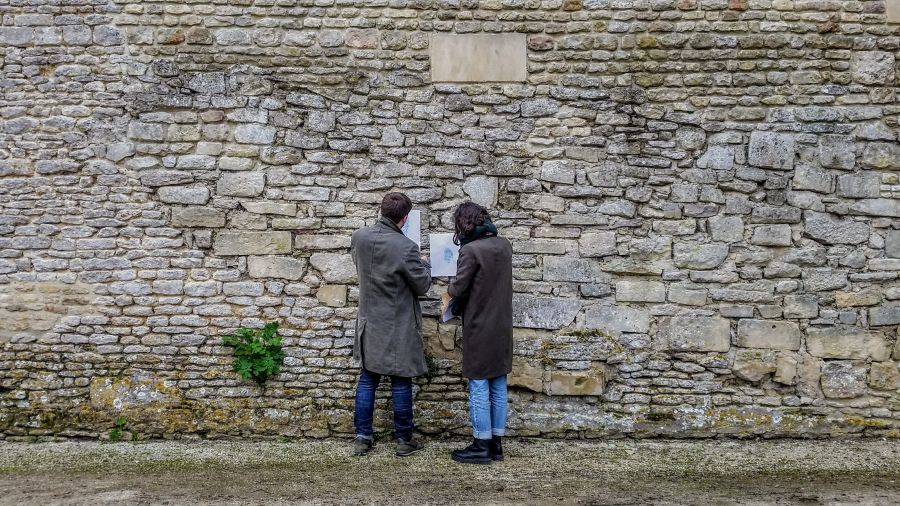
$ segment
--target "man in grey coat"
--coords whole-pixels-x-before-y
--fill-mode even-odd
[[[421,332],[421,310],[418,299],[428,291],[431,285],[430,266],[421,258],[418,246],[400,231],[412,207],[410,199],[405,194],[394,192],[384,196],[381,206],[381,217],[376,224],[360,229],[352,235],[351,254],[357,270],[359,282],[359,303],[354,346],[354,357],[362,366],[356,394],[354,419],[356,435],[354,450],[355,455],[365,455],[373,446],[373,415],[376,389],[382,376],[391,378],[397,456],[406,456],[420,451],[424,446],[421,442],[413,439],[412,377],[424,374],[427,369]]]

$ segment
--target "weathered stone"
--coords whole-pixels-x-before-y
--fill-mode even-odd
[[[824,395],[829,398],[844,399],[848,399],[863,396],[866,392],[866,369],[851,362],[839,361],[831,361],[826,363],[822,366],[821,381],[821,385]]]
[[[812,211],[803,211],[805,234],[825,244],[858,244],[868,241],[869,235],[869,227],[866,223],[847,218],[843,219],[836,218],[829,214]]]
[[[522,294],[514,294],[513,298],[514,308],[513,314],[514,326],[521,327],[555,330],[570,325],[581,307],[581,302],[576,299],[570,299],[543,297],[538,297]]]
[[[751,133],[748,151],[748,159],[750,164],[759,167],[788,170],[792,169],[794,164],[795,150],[794,138],[789,134],[761,131],[755,131]]]
[[[881,178],[879,174],[875,173],[861,173],[859,174],[851,174],[839,176],[837,180],[837,195],[850,198],[876,198],[880,196],[880,190]]]
[[[554,160],[545,162],[541,169],[540,179],[546,181],[557,183],[570,184],[574,184],[576,172],[575,168],[567,161]]]
[[[430,46],[431,78],[432,82],[475,82],[498,81],[524,81],[526,77],[526,42],[524,34],[510,33],[467,33],[465,34],[435,34],[431,39]]]
[[[315,235],[297,235],[295,241],[295,249],[301,251],[339,249],[350,248],[350,237],[343,235],[331,235],[317,234]]]
[[[788,295],[784,297],[783,308],[783,314],[785,318],[813,318],[817,317],[819,311],[817,298],[813,295]]]
[[[615,294],[616,301],[623,302],[664,302],[666,298],[666,289],[664,284],[660,282],[650,281],[620,281],[616,283]]]
[[[548,281],[596,282],[608,280],[608,276],[602,272],[600,264],[595,260],[566,257],[546,256],[544,259],[544,279]]]
[[[890,349],[883,333],[874,331],[869,331],[856,327],[837,326],[824,328],[812,327],[807,330],[806,346],[809,354],[818,357],[832,359],[842,359],[865,360],[870,358],[879,361],[886,360],[890,354]]]
[[[823,167],[850,170],[855,166],[856,158],[852,144],[847,141],[843,136],[828,135],[820,137],[819,148],[819,161]]]
[[[823,268],[819,269],[811,269],[803,271],[802,277],[805,286],[808,291],[815,292],[840,289],[846,287],[848,283],[848,279],[846,273],[835,271],[829,268]]]
[[[203,207],[180,207],[172,209],[172,226],[177,227],[185,227],[189,228],[200,227],[216,228],[225,226],[225,213],[219,210]]]
[[[647,333],[650,328],[650,320],[649,313],[644,310],[622,306],[599,306],[587,310],[585,316],[585,327],[591,329],[598,329],[607,332]]]
[[[508,376],[507,383],[510,387],[518,387],[540,393],[543,392],[543,368],[539,363],[514,356],[512,370]]]
[[[589,396],[599,396],[603,394],[606,379],[602,371],[598,369],[593,369],[588,371],[554,371],[550,373],[549,395]]]
[[[463,190],[470,199],[477,204],[487,208],[491,208],[495,206],[497,202],[498,192],[498,181],[496,177],[482,176],[470,176],[465,181],[463,185]]]
[[[745,350],[736,350],[732,369],[732,373],[739,378],[752,382],[758,382],[767,376],[776,372],[778,368],[776,352],[769,350]]]
[[[868,383],[870,387],[877,390],[896,391],[900,386],[900,371],[896,362],[872,362],[870,369]]]
[[[744,227],[743,220],[737,216],[716,216],[708,218],[709,231],[711,236],[714,241],[724,242],[729,243],[743,241],[743,231]]]
[[[582,233],[579,239],[579,254],[583,257],[602,257],[617,254],[616,239],[616,234],[612,231],[604,231],[602,232],[592,232]]]
[[[885,217],[900,218],[900,200],[882,198],[880,199],[870,199],[860,200],[850,205],[849,209],[851,214],[857,214],[869,216],[878,216]]]
[[[856,292],[835,292],[834,294],[836,307],[840,308],[862,306],[869,306],[881,304],[881,293],[876,290],[863,290]]]
[[[254,197],[261,195],[265,186],[265,173],[257,171],[251,171],[249,172],[223,173],[219,176],[217,184],[217,194],[225,196]]]
[[[887,230],[885,238],[885,254],[890,257],[895,258],[900,258],[900,230]]]
[[[241,124],[236,127],[234,133],[235,141],[240,143],[259,144],[272,144],[274,140],[276,130],[272,127],[256,124]]]
[[[834,191],[834,178],[828,172],[811,167],[805,166],[800,166],[796,168],[793,179],[793,188],[799,190],[809,190],[821,193],[830,193]]]
[[[203,205],[208,202],[210,195],[209,189],[204,186],[165,186],[158,190],[160,201],[165,203]]]
[[[296,216],[297,212],[297,204],[291,204],[263,201],[265,202],[250,202],[244,201],[240,203],[244,209],[252,213],[263,214],[271,214],[289,216]]]
[[[750,348],[763,348],[777,350],[799,350],[802,335],[796,323],[767,320],[742,319],[738,323],[735,345]]]
[[[254,278],[274,278],[290,280],[298,280],[302,278],[306,270],[306,262],[304,259],[282,256],[250,256],[247,260],[249,275]]]
[[[863,153],[861,161],[863,166],[870,169],[889,170],[896,170],[900,169],[900,144],[896,143],[871,142],[866,147]]]
[[[661,346],[665,349],[680,351],[716,352],[724,352],[729,350],[731,341],[730,321],[724,318],[701,316],[675,316],[660,318],[658,336],[662,339]]]
[[[851,71],[853,80],[858,83],[866,85],[890,85],[894,84],[895,76],[895,56],[892,52],[874,51],[868,51],[866,52],[855,52],[851,61]]]
[[[321,273],[323,279],[329,283],[352,283],[356,281],[356,268],[351,256],[349,254],[331,253],[313,253],[310,258],[310,264]]]
[[[754,227],[750,243],[752,244],[766,246],[791,246],[792,242],[792,232],[790,226],[785,224],[779,225],[762,225]]]
[[[292,249],[290,232],[219,232],[215,237],[213,245],[213,251],[215,255],[229,256],[236,255],[273,255],[290,253]]]
[[[324,305],[331,307],[345,307],[347,300],[347,285],[322,285],[317,289],[316,294],[317,300]]]
[[[674,303],[691,306],[705,306],[708,300],[707,290],[702,288],[685,287],[677,285],[670,285],[668,292],[668,300]]]
[[[871,326],[883,326],[900,324],[900,305],[885,305],[881,307],[869,310],[869,322]]]
[[[729,252],[729,248],[727,244],[715,243],[701,243],[679,242],[674,244],[673,251],[673,261],[677,267],[698,270],[705,270],[714,269],[723,263]]]

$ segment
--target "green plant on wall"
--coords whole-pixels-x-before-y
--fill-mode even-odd
[[[250,329],[242,327],[238,329],[235,334],[223,336],[223,344],[230,347],[234,348],[234,359],[233,370],[246,380],[253,379],[259,386],[263,385],[269,376],[275,375],[279,372],[284,360],[284,354],[281,347],[281,339],[277,334],[279,322],[270,322],[260,330]]]
[[[125,429],[127,425],[127,418],[123,416],[119,416],[114,424],[114,428],[110,430],[108,435],[110,441],[114,442],[119,440],[122,436]]]

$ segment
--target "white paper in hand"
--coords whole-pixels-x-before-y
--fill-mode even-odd
[[[421,210],[412,210],[408,215],[406,223],[404,225],[401,229],[402,233],[408,238],[412,240],[421,248]]]

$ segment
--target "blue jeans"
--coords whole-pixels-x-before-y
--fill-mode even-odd
[[[507,416],[507,376],[503,375],[492,379],[469,379],[469,390],[470,412],[473,429],[473,434],[476,439],[491,439],[492,435],[499,436],[504,436]]]
[[[354,421],[356,436],[373,439],[373,419],[376,390],[382,376],[362,368],[356,392]],[[391,382],[394,419],[395,438],[408,442],[412,437],[413,425],[412,394],[412,378],[390,376]]]

